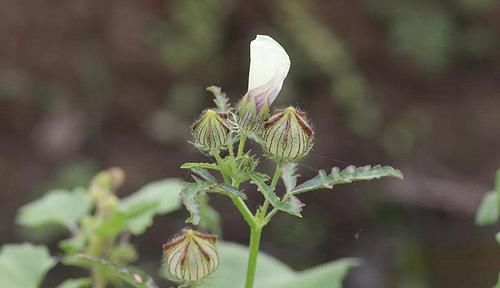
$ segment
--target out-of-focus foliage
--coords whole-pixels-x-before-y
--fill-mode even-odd
[[[351,258],[343,259],[332,262],[304,271],[296,272],[280,261],[264,253],[260,253],[255,287],[270,288],[321,287],[338,288],[342,287],[342,283],[347,273],[350,269],[359,265],[359,261]],[[244,287],[244,277],[246,269],[246,258],[248,254],[248,248],[240,245],[223,242],[218,244],[221,265],[215,273],[205,280],[201,287],[218,287],[223,288]]]
[[[11,244],[9,245],[4,245],[0,251],[0,282],[3,287],[18,288],[38,288],[44,278],[46,272],[56,264],[55,258],[51,257],[46,247],[40,246],[36,246],[29,244]]]
[[[77,189],[73,191],[57,190],[49,192],[40,199],[36,201],[21,207],[17,219],[17,223],[24,226],[34,228],[47,225],[60,225],[63,227],[71,229],[75,227],[80,219],[88,213],[91,207],[91,202],[84,189]]]
[[[484,57],[490,53],[495,41],[493,31],[479,21],[462,21],[464,18],[470,20],[478,17],[482,11],[494,4],[492,0],[466,0],[452,1],[446,4],[442,2],[426,0],[422,1],[405,0],[401,1],[387,0],[380,1],[364,0],[366,8],[371,14],[383,20],[387,27],[388,33],[396,51],[412,60],[414,64],[425,72],[437,73],[442,72],[450,67],[459,56],[474,57]]]

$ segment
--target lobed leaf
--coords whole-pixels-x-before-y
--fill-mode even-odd
[[[122,280],[130,285],[135,288],[158,288],[153,279],[140,270],[134,269],[119,267],[108,261],[103,259],[93,257],[88,255],[82,254],[71,256],[65,258],[64,263],[68,265],[73,265],[81,267],[98,267],[108,272],[113,275],[113,276]]]
[[[296,187],[297,183],[298,174],[296,174],[297,170],[297,164],[292,162],[288,162],[290,163],[285,163],[281,168],[281,177],[285,186],[286,192],[290,192]]]
[[[73,191],[61,190],[57,190],[51,191],[45,195],[43,197],[20,208],[16,220],[17,223],[24,226],[34,228],[41,227],[47,225],[58,225],[66,227],[75,227],[78,221],[90,211],[92,205],[87,193],[84,189],[79,188]]]
[[[366,180],[378,179],[382,177],[395,177],[400,179],[404,178],[402,174],[399,170],[389,166],[383,166],[378,165],[374,166],[367,166],[359,167],[349,166],[341,171],[336,167],[332,168],[331,173],[327,174],[325,170],[320,170],[318,175],[294,188],[291,194],[298,194],[324,188],[332,189],[334,185],[349,183]]]
[[[213,176],[205,174],[209,172],[203,168],[200,174],[204,180],[199,179],[195,177],[196,182],[188,184],[182,191],[181,194],[182,201],[184,205],[189,212],[191,216],[185,222],[192,223],[198,226],[200,219],[200,202],[198,198],[208,192],[222,193],[230,197],[239,197],[246,200],[246,195],[238,189],[232,186],[225,184],[218,184],[215,182],[215,178],[212,179]]]
[[[4,245],[0,251],[0,282],[2,287],[17,288],[35,288],[39,287],[47,271],[53,267],[57,262],[50,255],[47,248],[43,246],[36,246],[29,244],[10,244],[8,245]]]
[[[272,206],[280,210],[295,216],[301,217],[302,206],[300,202],[297,198],[289,198],[290,200],[285,201],[281,201],[281,199],[275,194],[274,189],[264,182],[269,179],[266,175],[259,173],[250,173],[251,183],[255,184],[260,192],[261,192],[266,199],[270,202]]]
[[[200,181],[193,183],[188,184],[181,192],[180,196],[181,194],[182,201],[184,205],[190,214],[190,217],[185,221],[192,224],[198,225],[200,218],[199,205],[197,197],[200,193],[204,193],[214,186],[212,183],[205,181]]]
[[[500,200],[498,197],[498,193],[491,191],[486,194],[483,198],[477,211],[475,219],[476,224],[481,226],[494,224],[499,220],[500,214]]]

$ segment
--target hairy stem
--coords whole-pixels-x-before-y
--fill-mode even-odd
[[[262,226],[256,226],[252,227],[251,226],[250,237],[249,256],[248,260],[246,277],[245,288],[253,288],[255,280],[257,264],[257,260],[259,251],[261,235],[262,230]]]
[[[277,163],[275,170],[271,183],[272,190],[273,189],[275,189],[279,179],[281,175],[281,162],[277,162],[276,165]],[[270,203],[267,198],[265,200],[260,211],[260,215],[262,215],[262,217],[266,217],[265,216],[269,207]]]
[[[240,136],[239,145],[238,147],[237,158],[241,157],[243,155],[246,139],[246,135],[243,133],[241,133]]]

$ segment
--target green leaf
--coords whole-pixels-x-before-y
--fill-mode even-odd
[[[233,196],[242,198],[243,199],[247,199],[247,196],[243,192],[236,188],[232,186],[225,184],[219,184],[221,185],[216,185],[214,188],[214,192],[222,193],[230,197],[234,197]]]
[[[205,89],[210,92],[214,95],[215,98],[214,101],[217,107],[220,112],[226,112],[228,111],[230,107],[229,100],[226,95],[226,94],[222,92],[221,88],[216,86],[210,86]]]
[[[187,169],[200,168],[216,170],[220,170],[218,166],[214,163],[201,163],[191,162],[187,162],[180,166],[181,169]]]
[[[259,255],[256,276],[256,282],[254,287],[265,288],[302,288],[306,287],[323,288],[339,288],[349,269],[358,265],[357,259],[343,259],[325,264],[300,272],[296,272],[280,261],[262,252]],[[220,266],[216,272],[204,280],[200,288],[209,288],[213,287],[222,288],[227,288],[244,287],[246,271],[248,251],[248,247],[226,242],[220,242],[217,246],[220,258]]]
[[[499,231],[496,235],[496,240],[499,245],[500,243],[500,233]]]
[[[288,162],[290,163],[285,163],[281,168],[281,176],[286,189],[287,193],[291,191],[296,187],[298,175],[296,174],[297,170],[297,164],[292,162]]]
[[[495,287],[492,288],[500,288],[500,274],[499,272],[497,284],[496,283]]]
[[[237,244],[225,242],[217,242],[217,249],[220,259],[220,266],[214,273],[204,280],[200,288],[235,288],[244,287],[247,263],[247,259],[249,251],[248,247]],[[255,286],[260,288],[267,283],[272,283],[276,281],[291,279],[296,273],[285,264],[274,258],[262,252],[259,253],[256,277],[257,275]]]
[[[91,287],[92,283],[92,280],[89,278],[80,278],[78,279],[68,279],[56,287],[59,288],[87,288]]]
[[[36,246],[29,244],[10,244],[8,245],[4,245],[0,251],[0,282],[2,287],[15,288],[35,288],[39,287],[47,271],[57,263],[50,255],[47,248],[43,246]]]
[[[210,232],[216,235],[221,235],[221,225],[220,214],[213,207],[209,205],[208,200],[208,195],[200,195],[197,200],[199,204],[200,218],[199,227],[204,231]]]
[[[476,224],[481,226],[495,224],[499,219],[500,213],[499,209],[500,209],[498,194],[494,190],[486,194],[483,198],[477,211],[475,220]]]
[[[180,208],[181,202],[180,193],[184,186],[183,182],[177,179],[166,179],[160,181],[154,182],[147,185],[142,188],[137,192],[123,199],[120,203],[118,210],[126,216],[128,229],[135,235],[141,234],[152,224],[154,216],[170,213]]]
[[[198,195],[205,192],[214,186],[211,182],[201,181],[200,182],[192,183],[188,184],[181,192],[182,201],[184,205],[190,214],[190,217],[185,222],[192,223],[197,226],[200,220],[199,204],[197,198]]]
[[[297,186],[291,193],[293,194],[297,194],[324,188],[332,189],[334,185],[349,183],[356,181],[369,180],[378,179],[382,177],[395,177],[401,179],[403,178],[402,173],[397,169],[387,166],[375,165],[377,166],[367,166],[359,167],[349,166],[341,171],[336,167],[332,168],[331,173],[328,175],[325,170],[320,170],[317,176]]]
[[[347,274],[350,269],[359,265],[359,260],[351,258],[346,258],[318,266],[299,273],[292,279],[278,284],[266,285],[262,288],[301,288],[305,287],[326,288],[342,288],[342,283]]]
[[[251,173],[250,176],[252,180],[251,183],[255,184],[258,188],[258,189],[269,202],[276,208],[280,210],[290,214],[298,217],[302,217],[301,214],[301,205],[296,205],[299,203],[297,198],[290,198],[290,201],[283,201],[275,194],[273,189],[268,185],[264,182],[269,179],[266,175],[259,173]]]
[[[22,207],[21,207],[17,217],[16,222],[21,225],[34,228],[49,225],[60,225],[66,227],[75,227],[78,221],[90,211],[91,207],[91,202],[88,195],[84,189],[77,189],[73,191],[59,190],[51,191],[41,198]]]
[[[200,209],[199,196],[203,195],[207,192],[221,193],[226,195],[230,197],[240,197],[246,200],[246,195],[235,187],[225,184],[217,184],[213,182],[207,181],[197,180],[197,182],[188,184],[181,192],[181,196],[183,204],[190,213],[190,217],[185,221],[194,225],[198,225],[200,220]]]
[[[147,275],[143,272],[139,270],[135,269],[119,267],[106,260],[97,258],[90,256],[82,254],[71,256],[65,258],[64,263],[68,265],[73,265],[81,267],[98,267],[113,275],[113,276],[122,280],[130,285],[135,288],[158,288],[151,277]]]
[[[207,169],[198,167],[195,167],[191,168],[191,171],[199,176],[203,179],[212,183],[217,183],[217,180]]]

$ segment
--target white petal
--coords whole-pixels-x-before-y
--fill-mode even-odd
[[[260,107],[266,100],[271,104],[274,101],[282,87],[283,82],[287,75],[290,67],[290,58],[282,46],[269,36],[263,35],[259,35],[250,43],[250,63],[248,89],[248,93],[249,97],[253,97]]]

